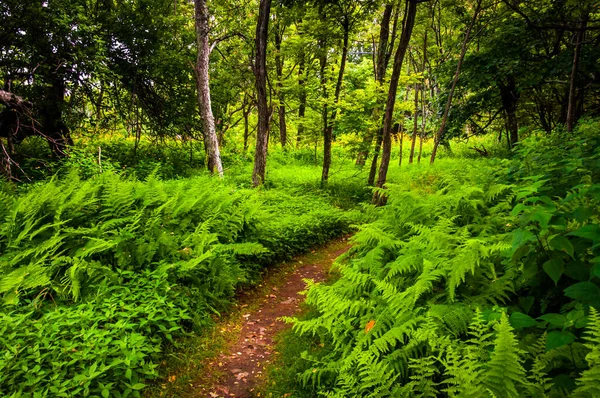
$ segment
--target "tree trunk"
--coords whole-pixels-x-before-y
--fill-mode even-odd
[[[385,74],[387,67],[387,60],[390,60],[387,56],[388,50],[389,26],[393,9],[393,4],[386,4],[382,18],[379,37],[379,45],[377,51],[377,58],[375,68],[375,80],[381,85],[385,78]],[[362,144],[362,148],[357,155],[356,166],[364,166],[369,154],[370,147],[376,132],[380,129],[372,130],[367,132]],[[373,112],[373,118],[379,122],[380,106],[381,105],[377,104]],[[373,156],[378,156],[378,153]]]
[[[459,78],[462,65],[465,56],[470,35],[479,13],[481,6],[482,0],[477,0],[477,4],[473,16],[465,34],[457,67],[447,101],[439,129],[434,139],[434,144],[430,160],[430,164],[434,163],[438,147],[442,139],[445,130],[449,112],[452,102],[453,95]]]
[[[347,58],[349,43],[349,35],[350,25],[348,19],[345,19],[343,25],[343,44],[339,70],[334,96],[334,103],[331,115],[326,126],[324,137],[324,158],[322,176],[322,183],[326,183],[328,179],[331,162],[331,149],[333,134],[334,123],[337,115],[337,107],[341,91]]]
[[[403,165],[402,164],[403,156],[403,144],[404,128],[399,124],[395,125],[395,130],[398,136],[399,144],[399,166]]]
[[[266,56],[268,33],[268,24],[270,17],[271,0],[260,0],[255,42],[256,52],[254,71],[256,81],[257,97],[258,121],[256,145],[253,174],[252,175],[252,180],[255,187],[264,183],[268,142],[269,116],[269,109],[267,104],[266,71]]]
[[[403,62],[411,37],[416,15],[418,0],[407,0],[405,10],[403,28],[398,48],[395,55],[384,117],[383,132],[383,148],[377,183],[377,187],[381,187],[385,184],[391,155],[391,132],[393,120],[393,114],[399,80]],[[373,198],[373,202],[379,204],[384,204],[384,198],[375,193]]]
[[[210,55],[209,34],[209,23],[210,17],[206,3],[206,0],[195,0],[195,20],[197,40],[197,59],[195,71],[196,72],[197,90],[199,110],[202,123],[202,131],[207,161],[208,170],[212,173],[217,172],[220,178],[223,176],[223,169],[220,155],[220,151],[215,126],[215,122],[212,110],[209,80],[209,59]]]
[[[10,179],[12,178],[11,165],[15,164],[9,156],[15,154],[15,144],[18,144],[29,136],[39,134],[38,123],[34,120],[32,112],[33,108],[33,104],[14,94],[4,90],[0,90],[0,103],[6,107],[0,114],[0,136],[7,139],[8,150],[2,145],[2,149],[0,156],[4,168],[2,173]]]
[[[409,159],[409,164],[413,164],[417,136],[418,134],[418,114],[419,102],[418,104],[419,95],[418,84],[415,84],[414,90],[415,92],[414,98],[414,102],[415,110],[413,116],[413,131],[412,135],[410,152]]]
[[[62,158],[66,156],[66,147],[73,144],[69,129],[62,119],[63,115],[65,88],[65,82],[62,76],[56,74],[47,90],[49,90],[43,105],[40,110],[41,122],[41,134],[47,140],[54,157],[58,158]]]
[[[566,120],[567,131],[571,133],[576,122],[576,103],[577,89],[576,85],[577,71],[580,60],[580,55],[583,39],[584,41],[585,32],[587,25],[587,21],[588,15],[584,15],[580,24],[580,29],[577,33],[573,60],[569,86],[568,106]]]
[[[320,66],[321,82],[322,98],[324,99],[322,111],[322,115],[324,131],[324,155],[322,173],[322,182],[327,180],[326,174],[328,177],[330,162],[331,164],[331,138],[327,136],[328,132],[328,108],[327,101],[328,97],[326,71],[327,54],[324,41],[322,41],[321,50],[322,52],[319,58]]]
[[[302,49],[300,56],[299,69],[298,74],[299,94],[299,98],[298,119],[299,117],[298,127],[296,147],[300,147],[299,146],[304,135],[304,120],[306,108],[306,100],[307,98],[305,86],[305,54]]]
[[[375,182],[375,178],[377,174],[378,160],[383,140],[383,128],[380,128],[377,134],[375,147],[373,153],[373,157],[372,161],[369,175],[368,180],[368,185],[373,186]]]
[[[275,59],[277,78],[277,91],[279,104],[278,109],[279,122],[280,140],[283,149],[287,142],[286,110],[284,102],[283,85],[283,70],[284,62],[281,53],[281,46],[283,33],[279,24],[279,20],[277,18],[277,23],[275,35],[275,44],[276,50]]]
[[[420,132],[419,143],[419,150],[417,162],[420,163],[422,155],[423,142],[424,140],[426,125],[426,91],[425,82],[421,87],[422,110],[421,133]]]
[[[518,100],[520,99],[516,89],[515,77],[509,76],[506,83],[502,82],[498,82],[498,86],[500,90],[502,103],[506,116],[506,127],[509,134],[509,148],[512,148],[518,141],[518,122],[516,114]]]
[[[244,127],[243,144],[243,148],[244,152],[246,152],[248,148],[249,128],[249,112],[243,111]]]

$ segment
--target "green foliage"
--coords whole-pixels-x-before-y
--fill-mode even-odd
[[[55,306],[50,304],[38,309],[1,313],[0,344],[3,354],[0,358],[0,393],[4,396],[18,397],[125,396],[140,396],[138,391],[145,387],[145,382],[158,376],[156,363],[164,341],[171,341],[182,333],[181,321],[191,319],[186,311],[177,305],[178,300],[164,270],[147,271],[137,274],[130,271],[121,271],[118,276],[118,284],[111,286],[103,285],[95,297],[84,303],[71,306]]]
[[[136,396],[148,381],[158,377],[157,364],[166,345],[177,345],[177,337],[191,331],[201,333],[212,321],[211,316],[227,309],[237,289],[257,281],[264,268],[349,231],[349,225],[356,220],[356,213],[345,214],[331,205],[327,196],[303,195],[276,189],[259,191],[240,189],[214,178],[204,177],[164,181],[152,174],[144,181],[116,174],[109,168],[101,170],[84,155],[75,154],[69,161],[75,166],[66,174],[19,189],[3,186],[0,193],[0,291],[2,295],[0,348],[5,354],[0,359],[0,396]],[[86,173],[89,178],[83,180],[78,172]]]
[[[382,192],[389,197],[387,206],[369,210],[374,221],[359,228],[338,281],[330,285],[315,285],[307,292],[307,302],[314,307],[317,315],[306,320],[291,319],[296,333],[324,346],[322,350],[304,352],[304,368],[298,375],[299,385],[327,396],[441,396],[504,397],[569,395],[594,396],[597,309],[600,304],[599,278],[595,272],[600,250],[598,184],[600,158],[596,121],[582,124],[576,134],[567,141],[559,133],[548,137],[535,135],[520,144],[516,161],[471,161],[443,159],[432,169],[408,169]],[[587,338],[583,333],[587,323]]]

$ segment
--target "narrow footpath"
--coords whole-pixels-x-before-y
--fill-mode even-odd
[[[303,279],[310,279],[319,282],[325,280],[328,272],[335,259],[350,248],[347,238],[340,238],[298,257],[283,265],[267,276],[258,289],[239,298],[238,306],[243,309],[235,319],[228,319],[227,324],[219,325],[221,333],[233,333],[237,334],[218,356],[205,365],[206,377],[193,384],[195,388],[194,396],[199,397],[223,398],[227,397],[246,398],[254,397],[255,388],[260,385],[265,367],[271,362],[273,354],[273,338],[280,332],[289,326],[277,318],[298,314],[305,296],[299,294],[307,287]]]

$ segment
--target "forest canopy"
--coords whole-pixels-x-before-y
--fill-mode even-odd
[[[60,1],[23,2],[7,0],[1,4],[0,78],[3,86],[1,135],[17,143],[32,134],[46,137],[55,156],[61,157],[72,142],[71,131],[88,136],[103,131],[125,131],[127,135],[205,140],[210,171],[218,147],[246,150],[257,133],[261,156],[266,151],[265,138],[284,147],[323,147],[323,181],[327,181],[331,158],[331,143],[344,135],[354,143],[359,166],[371,152],[387,161],[389,136],[434,137],[437,143],[484,134],[492,127],[509,148],[532,127],[549,132],[559,125],[571,130],[582,114],[593,115],[598,111],[598,78],[599,40],[598,8],[594,1],[415,1],[385,3],[374,0],[288,1],[216,1]],[[19,155],[10,141],[4,155],[5,173],[13,174]],[[202,112],[202,92],[209,92],[211,117]],[[24,108],[10,97],[26,100],[32,105]],[[202,122],[213,118],[212,127]]]
[[[256,374],[264,374],[263,385],[248,387],[247,393],[288,397],[599,397],[600,385],[600,0],[1,0],[0,9],[0,397],[198,396],[200,381],[220,353],[216,336],[229,330],[223,320],[240,315],[239,300],[251,291],[277,303],[279,292],[264,282],[273,270],[292,269],[293,256],[325,250],[320,245],[340,238],[348,251],[337,259],[326,282],[306,281],[306,312],[272,320],[291,324]]]

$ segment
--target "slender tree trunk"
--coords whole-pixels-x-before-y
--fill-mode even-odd
[[[383,140],[383,127],[378,130],[375,147],[373,153],[373,158],[371,164],[370,172],[368,178],[368,185],[373,187],[375,180],[377,174],[378,160]]]
[[[433,149],[430,160],[430,164],[434,163],[438,147],[442,139],[445,130],[449,112],[452,102],[453,95],[460,75],[460,71],[464,60],[470,35],[473,27],[476,21],[481,8],[482,0],[477,0],[477,4],[473,16],[465,34],[457,67],[447,101],[439,129],[435,136]]]
[[[403,156],[403,145],[404,129],[399,123],[395,129],[398,135],[399,143],[399,166],[403,165],[402,164]]]
[[[414,102],[415,110],[413,116],[413,131],[412,135],[410,152],[409,159],[409,164],[413,163],[415,149],[418,132],[418,117],[419,105],[418,101],[419,97],[419,93],[418,84],[415,84],[414,90],[415,92],[414,98]]]
[[[387,56],[388,51],[389,27],[393,8],[393,4],[386,4],[382,18],[379,36],[379,45],[377,51],[377,56],[375,68],[375,80],[381,85],[385,78],[385,74],[387,67],[387,60],[390,60]],[[370,147],[375,136],[375,131],[379,131],[379,128],[369,130],[366,134],[362,144],[362,148],[357,155],[356,166],[364,166],[369,154]],[[380,113],[380,106],[378,103],[372,112],[373,119],[379,121]],[[374,184],[370,181],[370,185]],[[378,151],[377,154],[373,156],[378,156]]]
[[[331,162],[331,139],[327,138],[328,130],[328,107],[327,103],[328,99],[327,80],[326,75],[327,55],[324,42],[323,40],[321,50],[322,52],[319,58],[321,79],[321,88],[323,101],[322,114],[324,133],[324,154],[322,176],[322,182],[326,181],[325,172],[328,174],[328,168]],[[315,149],[315,156],[316,154],[316,147]]]
[[[246,152],[248,148],[249,128],[249,112],[244,111],[243,115],[244,121],[244,127],[243,144],[243,148],[244,152]]]
[[[419,150],[417,162],[420,163],[422,155],[423,141],[424,141],[426,125],[426,100],[425,96],[427,91],[425,85],[425,81],[421,87],[422,94],[421,92],[422,106],[422,114],[421,131],[419,139]]]
[[[197,59],[195,71],[196,75],[198,101],[200,114],[202,122],[202,130],[208,169],[211,173],[217,172],[220,178],[223,176],[223,171],[218,140],[216,133],[215,124],[211,103],[211,98],[209,82],[209,59],[210,55],[209,34],[209,23],[210,17],[206,3],[206,0],[195,0],[195,21],[197,40]]]
[[[407,0],[405,10],[403,28],[398,48],[395,55],[384,117],[383,132],[383,146],[381,162],[376,186],[381,188],[385,184],[391,155],[391,132],[393,120],[393,114],[400,75],[404,58],[407,51],[415,21],[417,9],[418,0]],[[376,193],[373,198],[373,202],[380,205],[385,203],[385,199]]]
[[[576,122],[576,107],[577,85],[576,87],[577,70],[579,65],[581,49],[585,34],[585,30],[587,26],[587,14],[582,19],[580,26],[580,29],[577,33],[573,60],[569,86],[568,106],[566,120],[566,125],[568,133],[572,131]]]
[[[256,82],[257,98],[258,120],[256,147],[252,180],[255,187],[264,183],[267,157],[269,122],[269,110],[267,102],[266,70],[266,56],[268,33],[268,26],[270,15],[271,0],[260,0],[255,42],[256,52],[254,71]]]
[[[506,83],[502,82],[497,82],[500,89],[502,103],[506,116],[506,126],[509,133],[509,149],[518,142],[518,122],[516,114],[518,100],[520,99],[516,89],[515,77],[509,76]]]
[[[299,101],[298,116],[299,120],[298,125],[297,140],[296,147],[299,147],[302,139],[304,135],[304,120],[306,108],[306,100],[307,98],[305,86],[305,54],[302,49],[300,56],[299,69],[298,73],[299,95]]]
[[[275,39],[276,52],[275,59],[277,78],[277,91],[279,104],[278,109],[279,122],[280,140],[283,149],[287,142],[286,110],[284,102],[283,83],[283,66],[284,62],[281,53],[281,46],[283,33],[279,24],[279,20],[277,20]]]
[[[343,37],[342,52],[334,96],[334,103],[330,118],[328,120],[324,135],[324,158],[322,174],[322,183],[326,183],[328,181],[329,171],[331,163],[331,148],[332,144],[334,123],[337,115],[337,107],[341,91],[347,58],[349,43],[350,24],[346,18],[343,25]]]

